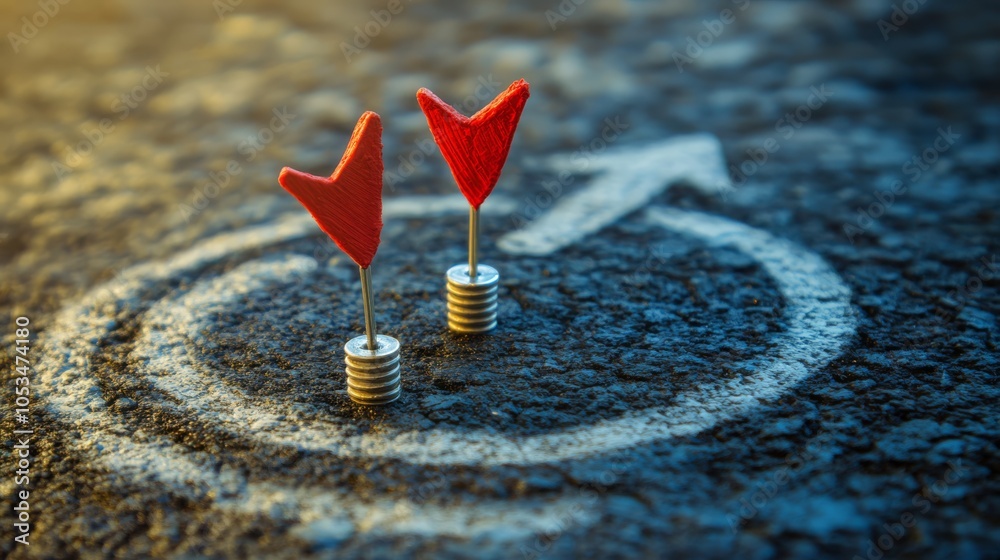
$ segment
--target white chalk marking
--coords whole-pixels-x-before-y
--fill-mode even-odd
[[[205,497],[205,490],[212,491],[216,508],[275,517],[300,524],[304,537],[322,540],[334,532],[343,538],[357,533],[433,534],[469,538],[485,536],[501,541],[527,538],[539,531],[558,529],[569,511],[582,525],[594,522],[595,513],[582,507],[582,499],[561,497],[527,501],[514,509],[503,500],[486,500],[460,508],[428,502],[418,504],[406,499],[365,502],[331,489],[252,483],[241,473],[225,466],[217,473],[217,459],[205,453],[188,450],[163,436],[132,432],[111,414],[94,377],[88,374],[96,344],[114,325],[104,311],[128,304],[137,309],[141,292],[151,284],[185,271],[195,270],[231,254],[316,234],[317,228],[309,215],[296,215],[277,225],[261,226],[219,235],[164,262],[139,265],[124,271],[120,279],[96,288],[61,311],[43,335],[37,369],[39,394],[52,414],[82,434],[73,444],[75,452],[130,482],[147,481],[165,485],[178,495]],[[385,217],[398,218],[467,213],[467,202],[458,195],[443,197],[424,196],[387,200],[384,207]],[[315,266],[314,259],[293,255],[283,262],[272,263],[269,282],[286,280]],[[485,214],[508,212],[514,208],[508,199],[497,197]],[[269,268],[265,261],[245,264],[244,271],[264,273]],[[260,284],[238,287],[243,294]]]
[[[533,221],[525,228],[508,233],[498,241],[498,247],[511,254],[544,256],[571,245],[645,206],[654,198],[677,181],[684,180],[705,191],[730,186],[721,144],[713,135],[695,134],[640,146],[625,146],[589,157],[588,166],[579,171],[598,171],[585,188],[571,193],[563,193],[562,198],[552,210]],[[549,167],[562,171],[568,156],[564,154],[544,160]]]
[[[186,338],[211,326],[207,317],[226,310],[233,300],[247,291],[260,288],[308,265],[297,261],[249,262],[215,279],[197,285],[177,299],[165,298],[146,313],[146,325],[137,340],[133,354],[149,363],[149,370],[171,374],[150,377],[160,389],[183,397],[180,408],[195,410],[198,415],[237,435],[269,445],[330,452],[345,457],[387,457],[420,464],[525,465],[554,462],[636,446],[656,440],[691,434],[748,413],[762,401],[772,400],[838,354],[854,332],[849,290],[817,255],[760,230],[716,216],[665,209],[651,209],[646,216],[650,223],[701,239],[710,244],[731,246],[753,257],[774,280],[785,298],[789,329],[777,337],[775,358],[756,357],[751,364],[732,364],[758,370],[752,377],[701,386],[678,395],[676,405],[634,412],[618,418],[557,432],[530,436],[514,436],[478,430],[460,431],[437,429],[393,432],[383,428],[378,434],[351,434],[341,428],[351,420],[343,418],[277,419],[288,411],[279,405],[249,404],[251,399],[231,385],[215,382],[212,372],[198,369],[188,360]],[[248,424],[268,429],[246,431]]]
[[[534,464],[565,460],[698,432],[721,422],[747,415],[763,401],[772,400],[838,355],[853,335],[855,325],[849,290],[819,256],[791,243],[722,217],[654,208],[645,216],[654,224],[701,238],[711,245],[730,245],[750,255],[771,275],[786,299],[789,330],[779,336],[776,358],[754,359],[755,375],[694,389],[680,396],[674,406],[653,408],[557,433],[517,438],[486,433],[439,430],[386,433],[376,436],[343,435],[335,422],[315,421],[300,427],[299,433],[284,431],[282,423],[260,416],[274,431],[265,436],[244,434],[248,417],[269,411],[248,408],[246,398],[233,388],[211,392],[202,383],[214,381],[191,368],[183,350],[178,327],[196,325],[208,303],[225,307],[231,297],[316,266],[311,259],[296,257],[247,263],[214,281],[197,283],[186,296],[191,307],[185,313],[155,305],[147,317],[161,322],[163,333],[145,333],[136,350],[170,380],[152,379],[164,389],[185,394],[183,404],[245,437],[257,437],[271,445],[295,445],[354,457],[394,457],[420,464]],[[90,355],[111,326],[103,308],[134,303],[149,284],[210,264],[227,255],[310,235],[316,228],[306,216],[215,237],[163,263],[143,265],[127,271],[119,282],[98,288],[62,312],[46,334],[39,369],[42,393],[52,414],[84,433],[75,449],[131,479],[154,479],[188,495],[199,485],[231,490],[235,497],[215,499],[220,507],[281,515],[282,511],[300,509],[297,519],[311,536],[342,535],[347,522],[356,532],[375,528],[364,519],[397,519],[400,507],[395,503],[365,504],[322,488],[298,488],[249,482],[235,471],[216,475],[209,456],[183,449],[159,435],[136,441],[108,410],[95,379],[88,374]],[[655,177],[640,177],[639,187],[618,189],[627,196],[609,198],[597,195],[621,185],[605,173],[596,184],[565,199],[550,213],[517,234],[527,239],[542,239],[540,243],[503,243],[510,252],[545,255],[609,224],[644,205],[673,179],[683,177],[705,188],[726,180],[714,139],[702,138],[702,147],[678,145],[674,151],[687,152],[691,167],[686,175],[677,171],[687,163],[675,160],[664,169],[650,161],[619,160],[623,169],[641,169]],[[453,509],[429,504],[403,504],[413,508],[410,520],[390,523],[386,530],[425,534],[493,532],[502,525],[518,535],[543,528],[573,501],[565,495],[550,502],[507,503],[486,501]],[[414,197],[386,201],[386,217],[422,217],[466,210],[461,197]],[[670,157],[662,143],[641,152],[643,158]],[[497,198],[484,208],[496,212],[513,211],[514,205]],[[176,350],[179,364],[159,363],[156,348],[166,354]],[[584,229],[581,235],[559,228],[560,219]],[[425,519],[439,520],[440,525],[426,524]]]
[[[110,318],[97,311],[107,306],[124,305],[137,309],[143,306],[137,295],[149,284],[165,280],[183,271],[189,271],[216,262],[227,255],[312,235],[319,231],[314,221],[304,213],[287,216],[277,224],[258,226],[219,235],[164,261],[141,264],[123,271],[118,279],[88,292],[79,302],[66,308],[46,335],[48,345],[54,349],[64,348],[69,354],[58,354],[46,369],[53,381],[53,391],[48,395],[54,410],[63,410],[72,418],[85,418],[90,411],[105,406],[100,391],[88,376],[78,374],[89,367],[89,357],[96,348],[96,342],[107,331]],[[468,205],[460,195],[394,198],[384,201],[383,212],[387,218],[410,218],[435,216],[467,212]],[[508,199],[495,196],[490,205],[482,207],[485,214],[499,214],[511,211],[515,205]]]

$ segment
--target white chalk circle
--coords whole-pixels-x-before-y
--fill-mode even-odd
[[[751,375],[690,388],[679,394],[672,405],[633,411],[620,417],[549,433],[523,436],[476,431],[382,429],[378,434],[356,434],[344,429],[346,420],[301,419],[281,422],[279,411],[249,400],[239,389],[218,382],[189,356],[184,336],[206,326],[209,313],[227,310],[235,297],[314,269],[315,260],[299,255],[251,260],[211,280],[197,282],[183,293],[170,294],[148,307],[133,353],[134,361],[156,388],[175,397],[173,407],[194,414],[209,425],[270,446],[288,446],[356,458],[391,458],[422,465],[533,465],[571,460],[699,433],[722,422],[747,416],[763,402],[773,401],[838,356],[856,333],[850,290],[818,255],[769,233],[718,216],[654,207],[642,216],[649,224],[700,239],[708,245],[733,247],[751,257],[772,278],[786,302],[787,330],[777,335],[773,355],[753,358]],[[364,504],[328,489],[249,483],[243,474],[212,468],[212,456],[180,448],[164,436],[131,433],[108,408],[88,362],[98,343],[114,325],[108,312],[127,306],[138,310],[150,304],[139,299],[155,283],[191,274],[226,257],[315,234],[315,226],[307,216],[214,237],[164,262],[134,267],[112,283],[98,288],[62,312],[46,335],[38,372],[46,405],[56,418],[81,432],[76,451],[91,456],[119,475],[134,480],[156,479],[180,492],[191,493],[193,480],[210,488],[234,488],[215,497],[217,506],[279,515],[286,505],[299,523],[323,523],[363,530],[368,519],[392,518],[391,532],[473,535],[502,525],[513,539],[527,531],[545,530],[576,499],[565,496],[544,501],[524,500],[514,503],[487,500],[461,509],[399,500]],[[616,209],[608,209],[604,190],[582,189],[556,206],[555,215],[602,200],[608,224],[648,201],[674,178],[666,173],[658,189],[648,180]],[[396,198],[385,202],[385,219],[465,212],[465,200],[457,196]],[[558,250],[558,245],[529,247],[532,226],[543,241],[554,237],[543,229],[562,222],[541,220],[517,234],[521,244],[508,246],[508,252],[538,255]],[[512,203],[498,199],[483,208],[510,213]],[[674,141],[668,150],[671,156],[688,163],[682,148]],[[702,165],[719,166],[720,158]]]
[[[635,411],[614,419],[554,432],[528,436],[492,433],[485,430],[415,429],[400,431],[384,426],[376,433],[356,434],[344,429],[350,418],[289,419],[287,405],[275,404],[273,409],[248,404],[252,399],[235,387],[217,382],[213,371],[200,368],[188,354],[187,336],[212,327],[209,318],[227,311],[234,299],[315,268],[315,260],[301,256],[248,262],[212,280],[196,284],[180,296],[161,299],[146,314],[132,355],[145,365],[153,386],[177,398],[176,408],[192,412],[215,426],[257,443],[333,453],[342,457],[399,459],[411,463],[434,465],[527,465],[548,463],[629,448],[658,440],[697,433],[722,421],[743,416],[763,400],[772,400],[836,354],[853,333],[850,322],[849,291],[821,259],[791,243],[730,220],[698,213],[655,208],[647,213],[650,224],[702,239],[708,244],[733,246],[755,259],[774,280],[786,301],[787,330],[777,336],[775,357],[754,357],[755,375],[698,386],[678,394],[675,404]]]

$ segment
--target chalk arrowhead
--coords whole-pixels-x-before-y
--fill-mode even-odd
[[[286,167],[281,171],[278,180],[282,187],[295,197],[311,214],[321,229],[359,266],[367,269],[377,252],[382,226],[382,186],[383,168],[381,134],[382,128],[379,115],[370,111],[363,114],[357,124],[340,163],[329,178],[315,176]]]
[[[529,84],[522,79],[515,82],[485,107],[471,117],[466,117],[425,88],[421,88],[417,93],[418,102],[427,119],[429,127],[435,140],[450,168],[460,190],[473,207],[479,208],[495,187],[508,154],[514,133],[524,106],[529,96]]]

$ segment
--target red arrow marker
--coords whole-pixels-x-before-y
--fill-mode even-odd
[[[427,119],[432,134],[451,170],[459,188],[473,208],[478,209],[493,190],[509,152],[513,135],[529,93],[529,84],[522,79],[515,82],[485,107],[470,118],[463,115],[425,88],[421,88],[417,93],[418,102]]]
[[[324,232],[363,269],[368,268],[378,249],[382,224],[382,192],[383,166],[381,137],[382,129],[379,115],[370,111],[364,113],[358,121],[340,164],[329,178],[319,177],[284,167],[278,178],[280,184],[307,209]]]

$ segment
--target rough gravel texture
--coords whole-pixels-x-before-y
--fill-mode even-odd
[[[220,1],[67,3],[25,43],[0,47],[0,249],[4,330],[3,467],[0,552],[13,558],[270,557],[574,558],[578,557],[863,558],[890,526],[913,514],[914,524],[890,542],[885,558],[1000,558],[1000,424],[997,351],[1000,115],[996,62],[1000,57],[1000,14],[982,2],[928,0],[885,37],[878,22],[918,2],[612,1],[513,3],[408,2],[357,54],[343,50],[388,2],[244,1],[219,17]],[[179,452],[214,456],[214,476],[315,484],[366,503],[403,501],[461,510],[481,500],[508,505],[591,492],[597,497],[559,530],[512,534],[502,520],[473,536],[380,532],[378,523],[332,521],[302,530],[292,510],[245,513],[215,507],[226,496],[195,479],[184,492],[133,472],[117,471],[76,451],[89,438],[41,397],[33,403],[32,536],[30,549],[13,543],[13,319],[31,317],[36,357],[59,310],[139,263],[162,261],[214,235],[278,220],[302,210],[275,182],[282,165],[324,175],[333,169],[362,110],[376,110],[385,123],[386,197],[456,191],[413,95],[422,86],[473,111],[521,76],[533,89],[498,189],[521,209],[508,216],[484,217],[484,261],[501,269],[501,329],[483,341],[450,336],[441,327],[443,272],[464,258],[463,216],[388,222],[374,270],[381,324],[405,343],[405,398],[391,409],[367,410],[351,405],[340,381],[342,343],[362,331],[355,268],[320,236],[263,247],[149,287],[133,305],[94,310],[107,318],[108,334],[94,341],[89,369],[111,414],[136,438],[165,439]],[[550,258],[511,257],[491,243],[538,209],[531,203],[555,174],[534,164],[542,155],[563,154],[576,179],[565,191],[585,185],[588,148],[608,123],[626,123],[613,148],[640,145],[687,132],[717,134],[735,172],[732,187],[709,193],[680,183],[652,203],[724,216],[803,245],[823,257],[850,287],[859,325],[848,350],[775,402],[695,435],[552,464],[439,467],[258,444],[181,405],[149,382],[134,351],[150,309],[254,259],[320,257],[315,272],[240,295],[184,343],[196,365],[256,403],[293,408],[301,417],[342,417],[345,432],[447,429],[529,436],[617,418],[634,410],[671,403],[685,389],[714,379],[755,375],[729,365],[776,351],[774,337],[786,329],[785,301],[771,277],[745,255],[652,227],[640,211]],[[36,4],[0,6],[0,31],[20,33]],[[551,28],[545,12],[568,13]],[[729,9],[733,23],[713,23]],[[689,38],[708,45],[688,52]]]

